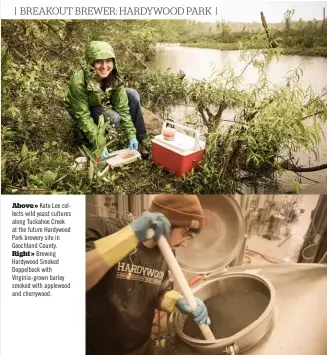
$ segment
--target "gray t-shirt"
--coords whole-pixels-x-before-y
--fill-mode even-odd
[[[107,272],[105,276],[91,289],[86,294],[86,346],[88,355],[124,355],[139,348],[150,339],[155,309],[158,305],[158,300],[169,288],[168,267],[158,247],[152,248],[147,248],[143,244],[139,244],[135,252],[133,251]],[[124,220],[118,220],[107,218],[92,217],[87,219],[86,242],[86,251],[92,250],[94,246],[93,241],[114,233],[129,223]]]

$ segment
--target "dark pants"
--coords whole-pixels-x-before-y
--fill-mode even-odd
[[[141,109],[140,96],[138,92],[134,89],[130,88],[125,88],[128,98],[129,110],[130,116],[131,114],[132,121],[136,130],[136,136],[139,142],[141,142],[147,138],[146,130],[144,121]],[[91,117],[92,117],[97,125],[98,119],[100,115],[104,115],[105,119],[109,119],[106,113],[106,109],[102,106],[95,106],[90,108]],[[114,126],[120,125],[120,116],[118,112],[111,110],[110,116],[111,116],[110,120],[110,124]]]
[[[127,354],[128,355],[155,355],[155,345],[153,340],[151,339],[148,340],[148,341],[139,348],[136,350],[132,352]]]
[[[155,348],[155,344],[153,340],[151,339],[150,339],[139,348],[129,353],[125,353],[124,355],[155,355],[156,353]],[[122,353],[118,350],[117,352],[113,351],[108,351],[106,355],[122,355]],[[86,349],[86,355],[93,355],[91,352]]]

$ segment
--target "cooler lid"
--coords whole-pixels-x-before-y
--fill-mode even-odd
[[[154,137],[153,142],[165,147],[182,155],[187,155],[203,149],[205,148],[205,142],[201,140],[196,141],[194,137],[184,134],[180,132],[176,131],[175,134],[175,139],[171,141],[164,139],[163,134],[158,135]]]
[[[238,204],[233,197],[226,195],[200,195],[199,197],[205,216],[205,223],[201,233],[188,243],[187,247],[180,247],[176,249],[176,257],[182,269],[188,272],[201,274],[207,274],[222,269],[232,262],[239,252],[242,247],[245,236],[245,225],[242,212]]]

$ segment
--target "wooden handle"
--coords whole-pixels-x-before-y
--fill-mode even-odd
[[[193,310],[196,310],[197,304],[193,294],[181,269],[165,237],[161,236],[157,242],[162,254],[168,265],[170,270],[172,273],[183,294],[184,297]],[[206,324],[199,324],[199,326],[205,339],[208,340],[214,341],[215,338],[211,331],[210,327]]]

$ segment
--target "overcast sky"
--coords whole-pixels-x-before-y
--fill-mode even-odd
[[[274,1],[246,0],[242,1],[238,0],[218,0],[217,5],[216,5],[221,11],[221,17],[227,21],[242,22],[261,22],[260,17],[260,11],[263,11],[268,22],[272,23],[281,22],[283,21],[283,13],[288,9],[294,9],[295,13],[292,19],[297,20],[301,18],[304,20],[310,20],[314,19],[321,20],[323,16],[323,7],[325,7],[327,13],[327,1]]]

